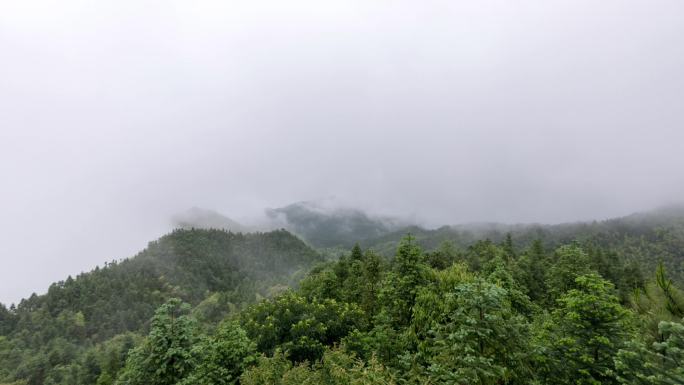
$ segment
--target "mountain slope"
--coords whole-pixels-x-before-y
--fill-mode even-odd
[[[115,374],[119,371],[130,348],[138,344],[149,328],[149,320],[156,308],[170,298],[177,297],[191,304],[193,316],[209,329],[218,321],[263,297],[267,297],[297,282],[309,268],[323,259],[320,254],[294,235],[284,230],[251,234],[234,233],[221,230],[192,228],[173,232],[155,241],[133,258],[107,264],[90,272],[53,284],[45,295],[33,295],[12,309],[0,308],[0,381],[26,380],[16,384],[73,384],[76,377],[83,384],[96,383],[83,378],[98,378],[98,385],[113,383],[102,381],[105,372]],[[636,261],[649,276],[659,261],[663,261],[670,276],[680,283],[684,277],[681,266],[684,259],[684,209],[670,208],[599,222],[552,225],[525,225],[477,224],[443,227],[431,230],[415,226],[400,228],[391,222],[371,217],[358,210],[320,210],[302,203],[278,210],[274,215],[287,217],[290,224],[308,235],[316,245],[347,245],[359,240],[364,248],[370,247],[388,256],[396,255],[397,241],[408,232],[427,251],[437,249],[443,241],[449,241],[457,247],[426,254],[429,263],[458,260],[469,262],[472,255],[500,249],[520,253],[535,240],[541,239],[546,250],[541,252],[553,266],[557,246],[579,241],[591,259],[609,264],[606,271],[613,270],[624,273],[625,261]],[[329,278],[337,275],[365,280],[358,272],[338,272],[329,265],[319,279],[324,293],[336,285]],[[344,287],[352,292],[363,285],[356,281]],[[336,266],[354,266],[346,256]],[[510,233],[514,246],[507,250],[506,235]],[[470,247],[486,238],[502,246],[483,243]],[[371,259],[379,268],[390,265]],[[524,278],[528,271],[513,271]],[[313,280],[302,285],[310,290]],[[603,258],[601,253],[610,253],[610,258]],[[74,372],[87,369],[89,374]],[[610,266],[617,260],[620,266]]]
[[[371,239],[366,239],[360,243],[364,247],[371,248],[390,257],[394,251],[393,247],[406,233],[411,233],[422,247],[428,250],[438,248],[442,242],[449,241],[458,248],[465,248],[483,239],[489,239],[496,243],[502,243],[509,233],[519,248],[529,247],[534,240],[541,240],[547,249],[554,249],[560,245],[577,241],[589,247],[600,247],[621,255],[625,260],[637,262],[644,272],[651,273],[655,270],[659,262],[663,263],[675,281],[684,283],[684,206],[671,206],[647,212],[601,221],[569,223],[553,225],[533,224],[516,224],[512,225],[491,223],[444,226],[437,229],[426,229],[416,226],[408,227]]]
[[[317,247],[350,247],[356,242],[368,239],[380,237],[400,227],[391,219],[374,217],[361,210],[350,208],[331,208],[322,206],[312,202],[299,202],[280,208],[266,210],[267,216],[275,223],[292,231]]]
[[[45,295],[34,295],[18,304],[14,316],[2,323],[0,330],[11,329],[10,335],[27,331],[33,334],[32,339],[45,342],[62,334],[60,324],[77,323],[77,330],[65,337],[78,341],[88,340],[99,341],[125,331],[137,330],[145,325],[156,307],[170,297],[179,297],[192,304],[197,304],[213,292],[235,292],[231,302],[251,302],[259,291],[266,291],[270,286],[287,284],[296,271],[306,268],[320,259],[319,255],[298,238],[284,230],[251,234],[232,233],[219,230],[194,230],[176,230],[154,242],[133,258],[107,264],[88,273],[53,284]]]
[[[135,257],[113,263],[51,285],[47,293],[22,300],[16,308],[8,309],[0,304],[0,382],[27,385],[75,383],[75,378],[93,378],[83,383],[94,383],[102,368],[116,372],[123,364],[128,350],[138,342],[149,326],[149,321],[156,308],[170,298],[177,297],[193,305],[196,317],[208,326],[237,310],[294,283],[313,264],[321,260],[321,256],[301,240],[285,230],[250,234],[233,233],[220,230],[191,229],[174,231],[153,242]]]

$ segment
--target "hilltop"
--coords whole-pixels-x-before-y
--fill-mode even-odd
[[[52,284],[47,293],[40,295],[33,294],[10,310],[0,305],[0,379],[7,375],[2,371],[13,370],[21,377],[29,379],[29,384],[42,383],[44,374],[52,367],[71,364],[80,358],[89,345],[104,343],[114,336],[132,332],[144,333],[149,326],[149,320],[156,308],[170,298],[180,298],[196,307],[197,316],[208,322],[218,320],[262,298],[272,296],[295,282],[314,264],[321,261],[320,255],[295,236],[284,230],[261,233],[245,234],[213,229],[178,229],[150,243],[147,248],[131,258],[108,263],[89,272]]]

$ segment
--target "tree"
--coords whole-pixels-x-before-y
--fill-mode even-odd
[[[516,280],[508,269],[504,261],[497,257],[492,262],[493,267],[491,273],[487,276],[487,280],[506,290],[508,300],[510,303],[512,308],[518,313],[530,318],[534,312],[538,309],[530,299],[524,292],[524,290]]]
[[[674,286],[672,281],[667,277],[662,263],[660,263],[656,275],[656,283],[661,290],[665,299],[665,307],[671,314],[677,317],[684,317],[684,296]]]
[[[497,257],[504,258],[504,253],[502,249],[496,245],[489,239],[479,240],[469,247],[466,256],[469,267],[472,271],[479,271],[490,261]]]
[[[141,345],[132,350],[117,384],[122,385],[175,385],[187,377],[195,367],[195,359],[192,349],[197,340],[197,329],[195,320],[189,316],[190,306],[174,297],[158,308],[152,320],[151,330],[148,336]]]
[[[383,283],[383,287],[380,293],[380,298],[386,318],[394,328],[401,328],[406,327],[410,324],[416,296],[420,288],[430,282],[431,275],[429,266],[425,262],[421,249],[413,241],[413,237],[409,234],[400,242],[392,268]]]
[[[616,360],[619,381],[624,384],[661,385],[673,385],[684,384],[684,319],[680,322],[660,322],[659,327],[660,334],[664,337],[662,342],[653,342],[649,349],[642,341],[633,341],[624,349],[620,351]]]
[[[531,246],[518,260],[518,268],[516,271],[521,273],[519,279],[521,284],[525,286],[527,295],[534,301],[544,301],[548,296],[548,289],[545,282],[546,276],[546,272],[548,268],[548,261],[541,241],[538,239],[533,242]]]
[[[357,283],[360,287],[360,295],[357,299],[366,316],[367,321],[370,325],[378,310],[378,305],[377,296],[383,272],[383,264],[380,256],[371,250],[367,250],[364,254],[361,266],[361,274]]]
[[[575,288],[570,290],[558,300],[559,306],[551,315],[550,353],[553,370],[547,375],[552,382],[557,384],[592,385],[617,383],[614,359],[617,353],[625,344],[629,336],[628,313],[620,304],[618,298],[614,294],[614,285],[594,273],[575,278]]]
[[[352,261],[361,261],[363,258],[363,253],[359,243],[356,243],[353,247],[351,251],[351,256],[350,256]]]
[[[669,279],[664,266],[660,264],[652,281],[648,283],[642,288],[634,288],[631,300],[632,306],[640,317],[646,336],[645,342],[650,343],[654,341],[662,341],[663,337],[660,333],[659,322],[666,321],[670,321],[675,322],[684,317],[684,292],[680,289]]]
[[[247,332],[248,336],[256,342],[258,351],[272,355],[278,347],[294,362],[308,361],[313,362],[321,358],[325,346],[330,346],[338,342],[351,331],[355,329],[364,329],[364,315],[358,305],[340,302],[332,299],[316,299],[310,300],[293,292],[288,292],[270,300],[254,305],[242,315],[242,325]]]
[[[315,298],[320,299],[332,299],[341,300],[342,293],[340,292],[341,280],[329,265],[326,265],[315,268],[299,283],[299,292],[304,296],[312,300]]]
[[[248,337],[245,331],[235,322],[229,321],[222,324],[214,336],[206,337],[193,348],[193,354],[197,359],[198,363],[191,375],[184,380],[181,384],[190,385],[233,385],[238,383],[240,376],[246,368],[257,362],[256,345]]]
[[[241,385],[300,385],[304,384],[319,385],[396,385],[392,375],[385,367],[372,358],[366,363],[349,354],[342,349],[326,349],[322,359],[312,365],[304,364],[294,365],[286,359],[282,352],[276,352],[273,357],[261,357],[258,365],[245,372],[240,381]]]
[[[574,244],[561,246],[555,252],[556,259],[551,268],[547,271],[546,284],[552,299],[556,299],[569,290],[575,288],[577,283],[576,278],[593,272],[590,267],[589,255],[580,247],[578,243],[572,243]]]
[[[507,232],[504,240],[501,246],[504,252],[504,255],[507,261],[515,260],[517,256],[516,253],[512,238],[511,232]]]
[[[11,330],[13,330],[16,319],[15,315],[9,310],[8,310],[4,304],[0,303],[0,336],[3,335],[9,334]]]
[[[420,317],[426,320],[432,318],[432,324],[429,328],[429,336],[425,342],[421,344],[421,353],[426,359],[428,376],[441,384],[505,384],[512,383],[530,374],[527,360],[528,350],[528,327],[524,317],[515,313],[512,308],[505,289],[478,277],[475,281],[459,284],[441,296],[444,304],[439,314],[435,314],[431,317]],[[422,297],[415,312],[429,314],[431,306],[424,310]]]
[[[438,270],[442,270],[447,268],[452,265],[455,261],[457,256],[457,252],[452,242],[447,240],[442,242],[437,250],[430,252],[426,254],[426,262],[433,268]]]

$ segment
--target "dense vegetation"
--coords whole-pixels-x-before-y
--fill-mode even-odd
[[[194,317],[208,324],[221,319],[264,297],[271,296],[288,287],[322,257],[299,239],[285,231],[251,234],[238,234],[217,230],[191,230],[176,230],[151,244],[134,258],[107,264],[88,273],[53,284],[45,295],[33,295],[8,309],[0,304],[0,381],[7,378],[26,379],[29,384],[58,383],[71,384],[94,383],[97,377],[114,377],[129,349],[140,341],[140,333],[146,333],[150,326],[150,319],[157,308],[171,298],[179,298],[193,306]]]
[[[679,288],[682,261],[684,217],[659,213],[583,225],[490,228],[480,231],[447,228],[431,231],[419,230],[394,242],[392,258],[384,256],[395,234],[386,234],[372,242],[379,251],[357,245],[335,260],[324,262],[316,252],[286,231],[250,235],[234,234],[217,230],[178,230],[154,243],[137,256],[53,285],[46,295],[34,296],[9,309],[0,306],[0,383],[21,384],[119,385],[216,384],[274,385],[307,384],[684,384],[684,294]]]
[[[360,210],[347,208],[327,209],[320,208],[314,202],[299,202],[275,209],[270,209],[266,211],[267,216],[276,223],[280,224],[304,239],[311,244],[317,247],[333,248],[337,246],[348,248],[361,241],[375,239],[389,233],[393,230],[397,230],[399,226],[387,218],[375,218]]]
[[[476,224],[453,226],[446,226],[433,230],[428,230],[418,227],[408,227],[376,238],[359,241],[363,247],[373,249],[381,254],[389,256],[393,255],[397,242],[407,233],[413,234],[418,244],[426,250],[436,249],[447,240],[461,250],[481,240],[489,239],[497,243],[503,242],[508,234],[512,235],[519,247],[530,247],[534,241],[541,241],[545,248],[552,249],[578,240],[587,251],[596,250],[607,253],[606,257],[613,258],[610,254],[617,255],[625,261],[639,265],[645,271],[655,271],[659,263],[663,263],[674,280],[680,284],[684,283],[684,206],[669,206],[658,210],[602,221],[570,223],[555,225],[522,224],[518,225],[488,224]]]

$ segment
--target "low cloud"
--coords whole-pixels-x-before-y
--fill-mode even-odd
[[[4,180],[0,192],[0,302],[11,302],[46,288],[50,283],[115,258],[128,257],[171,228],[168,218],[191,207],[209,207],[246,226],[265,209],[333,197],[377,217],[407,218],[428,226],[478,221],[551,223],[613,217],[673,202],[684,196],[683,152],[684,46],[683,2],[677,1],[522,1],[448,2],[288,1],[98,2],[25,0],[0,4],[0,174]]]

